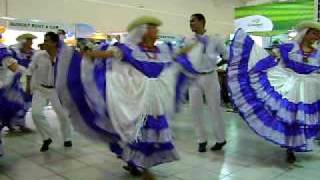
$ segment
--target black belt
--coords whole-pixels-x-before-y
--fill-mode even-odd
[[[54,86],[47,85],[41,84],[42,87],[50,89],[54,88]]]

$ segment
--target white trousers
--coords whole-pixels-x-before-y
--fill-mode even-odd
[[[204,113],[204,105],[203,94],[205,96],[209,111],[209,117],[212,122],[215,137],[217,142],[221,142],[225,141],[225,125],[222,116],[222,111],[220,105],[220,87],[217,74],[216,72],[209,74],[200,76],[189,89],[189,94],[192,111],[192,117],[193,115],[195,129],[198,143],[206,142],[208,138],[205,121],[203,117]]]
[[[52,129],[44,113],[44,108],[48,103],[48,101],[50,101],[53,108],[56,113],[58,118],[60,122],[60,129],[61,129],[64,141],[70,141],[72,137],[72,128],[70,120],[67,115],[66,111],[63,108],[60,102],[55,89],[53,88],[51,89],[40,87],[33,91],[32,108],[32,117],[36,127],[42,137],[43,141],[52,137]]]

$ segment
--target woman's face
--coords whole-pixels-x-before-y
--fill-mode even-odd
[[[311,29],[313,28],[309,29],[304,37],[305,42],[306,41],[310,41],[308,42],[313,43],[316,41],[319,41],[320,39],[320,31],[316,29]]]
[[[154,42],[157,38],[158,34],[158,27],[156,25],[148,24],[147,27],[146,33],[144,35],[144,39],[147,39],[154,40]]]

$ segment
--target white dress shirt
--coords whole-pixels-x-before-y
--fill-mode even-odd
[[[32,76],[31,83],[31,87],[32,89],[43,86],[54,86],[54,64],[51,62],[49,54],[44,50],[42,50],[35,53],[32,58],[32,61],[29,66],[28,71],[28,75]]]
[[[186,40],[186,45],[192,44],[196,42],[199,42],[199,39],[205,39],[207,43],[203,43],[205,47],[204,49],[202,58],[199,58],[200,63],[197,63],[197,70],[200,72],[204,73],[211,72],[217,69],[217,65],[216,65],[219,59],[219,56],[222,55],[223,59],[227,59],[227,50],[224,44],[224,42],[222,38],[218,35],[213,35],[213,36],[205,34],[203,35],[195,35],[190,38]]]

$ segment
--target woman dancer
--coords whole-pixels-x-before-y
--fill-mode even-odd
[[[320,85],[320,50],[313,45],[320,39],[320,24],[315,22],[302,22],[296,27],[298,34],[294,40],[280,45],[279,49],[280,57],[278,60],[257,46],[249,36],[242,30],[237,30],[230,49],[230,58],[228,70],[228,83],[230,92],[234,103],[239,110],[240,114],[250,127],[259,135],[267,140],[287,149],[287,163],[294,163],[296,159],[294,152],[303,152],[312,150],[313,142],[319,130],[320,122],[320,95],[319,91]]]
[[[187,90],[186,85],[187,76],[194,76],[198,74],[196,66],[191,60],[201,55],[203,44],[198,44],[182,49],[179,53],[175,53],[169,44],[155,45],[159,27],[163,23],[155,17],[143,16],[132,22],[128,27],[128,37],[124,44],[119,43],[105,51],[85,51],[85,58],[81,60],[79,53],[67,49],[63,50],[59,59],[56,84],[61,101],[68,110],[74,126],[78,130],[90,136],[98,136],[108,142],[112,151],[116,153],[118,157],[124,160],[127,164],[124,168],[134,175],[139,175],[150,167],[160,164],[178,160],[178,155],[173,143],[168,121],[172,117],[181,94],[183,90]]]
[[[22,117],[27,113],[25,107],[26,103],[25,99],[26,95],[21,87],[20,78],[24,69],[23,67],[19,66],[16,60],[12,58],[12,56],[7,47],[0,42],[0,156],[4,155],[3,154],[3,150],[1,136],[1,131],[3,127],[9,125],[13,121],[15,121]]]

